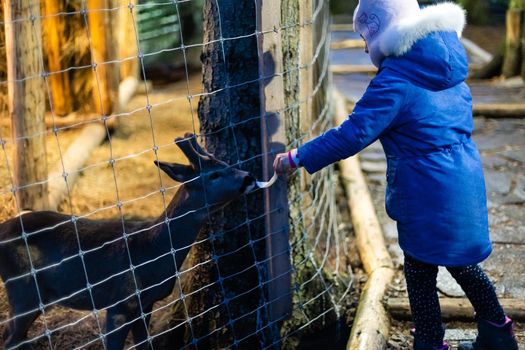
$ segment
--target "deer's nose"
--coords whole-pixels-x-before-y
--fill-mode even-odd
[[[247,191],[252,189],[255,185],[256,180],[252,175],[248,174],[248,175],[244,177],[243,182],[240,189],[240,192],[243,193],[247,192]]]

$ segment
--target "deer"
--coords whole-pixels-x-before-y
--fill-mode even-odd
[[[3,335],[7,349],[17,348],[32,349],[26,336],[30,326],[45,309],[56,304],[69,308],[97,312],[107,308],[105,332],[102,336],[106,350],[122,350],[130,330],[137,350],[151,348],[148,328],[154,303],[166,297],[172,293],[180,269],[203,224],[207,221],[209,213],[217,211],[239,197],[256,189],[256,179],[247,172],[234,168],[216,158],[200,147],[194,134],[188,134],[174,141],[189,161],[189,165],[155,161],[155,165],[181,185],[162,215],[154,221],[92,220],[50,211],[30,212],[8,220],[0,224],[0,276],[5,283],[10,309],[10,318]]]

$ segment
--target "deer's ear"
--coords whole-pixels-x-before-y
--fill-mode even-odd
[[[196,172],[191,166],[174,163],[170,163],[157,161],[154,161],[155,165],[165,172],[169,177],[178,182],[184,183],[193,179],[197,176]]]

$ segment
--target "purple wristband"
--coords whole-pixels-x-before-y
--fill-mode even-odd
[[[293,159],[291,152],[290,150],[288,153],[288,157],[290,164],[293,168],[297,168],[297,166],[294,160]]]

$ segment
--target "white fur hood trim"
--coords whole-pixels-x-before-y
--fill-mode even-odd
[[[466,13],[461,7],[455,4],[447,2],[423,8],[417,15],[417,17],[410,17],[392,25],[386,29],[379,39],[379,47],[381,52],[386,56],[401,56],[408,52],[417,41],[425,37],[432,32],[443,31],[450,32],[455,31],[460,38],[466,23]]]

